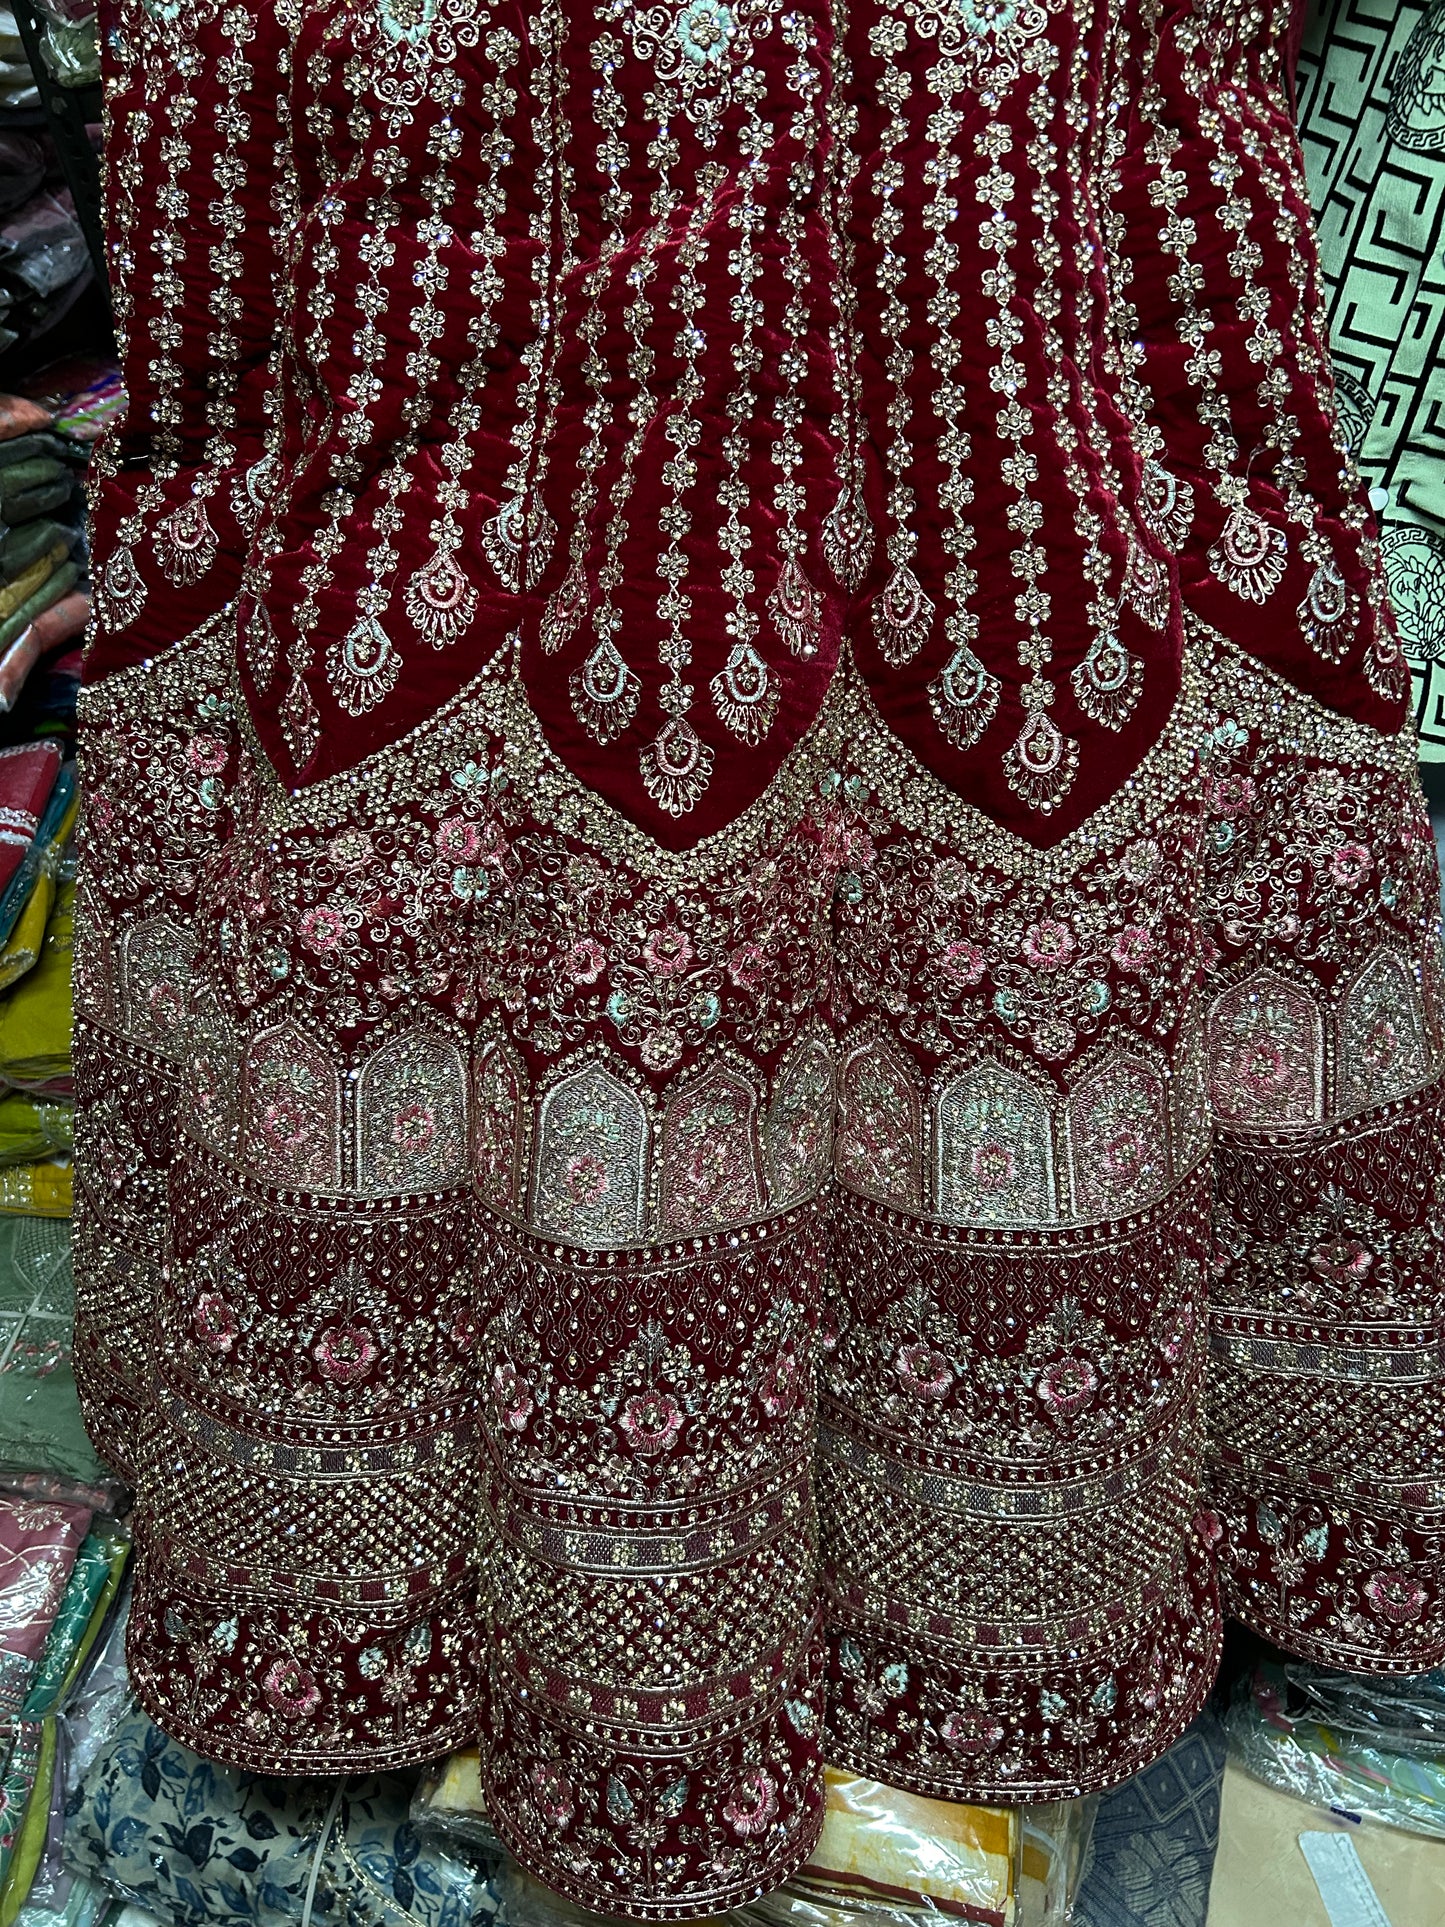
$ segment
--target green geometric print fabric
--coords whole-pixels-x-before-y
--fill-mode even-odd
[[[1395,607],[1414,676],[1422,759],[1430,791],[1445,799],[1445,0],[1314,0],[1297,75],[1300,127],[1317,225],[1341,414],[1377,510]]]

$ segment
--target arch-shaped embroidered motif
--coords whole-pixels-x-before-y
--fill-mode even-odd
[[[668,1101],[662,1128],[661,1204],[664,1232],[685,1233],[713,1230],[754,1220],[762,1214],[763,1200],[756,1122],[758,1095],[750,1079],[737,1067],[722,1062],[691,1079]]]
[[[1394,945],[1381,945],[1373,952],[1346,993],[1339,1014],[1337,1100],[1339,1111],[1349,1114],[1396,1099],[1428,1081],[1430,1061],[1421,988],[1406,956]]]
[[[888,1204],[919,1210],[923,1205],[922,1086],[915,1068],[885,1036],[873,1035],[850,1050],[842,1069],[835,1167],[840,1181],[854,1190]]]
[[[787,1055],[777,1078],[765,1125],[765,1153],[772,1203],[780,1208],[817,1194],[832,1168],[834,1119],[834,1071],[830,1051],[820,1037],[802,1039]]]
[[[157,917],[133,925],[124,935],[122,949],[124,997],[127,1034],[136,1041],[144,1043],[171,1058],[184,1056],[188,985],[198,943],[196,932],[166,917]]]
[[[416,1028],[390,1040],[365,1062],[357,1083],[357,1155],[359,1188],[369,1195],[390,1196],[448,1188],[463,1180],[467,1169],[467,1120],[466,1073],[461,1051],[453,1040],[428,1028]]]
[[[1225,1123],[1250,1126],[1300,1127],[1321,1121],[1324,1115],[1324,1020],[1318,999],[1304,985],[1262,968],[1219,994],[1208,1012],[1206,1046],[1211,1101],[1216,1115]]]
[[[242,1151],[245,1162],[266,1179],[281,1186],[330,1191],[341,1189],[341,1083],[338,1068],[321,1048],[298,1027],[287,1024],[257,1035],[247,1051],[243,1081]]]
[[[1155,1202],[1167,1190],[1170,1179],[1168,1083],[1162,1066],[1141,1055],[1121,1049],[1075,1087],[1068,1104],[1069,1149],[1074,1217],[1087,1220],[1119,1218]]]
[[[645,1243],[650,1128],[647,1113],[639,1095],[596,1062],[573,1071],[546,1093],[539,1113],[533,1215],[539,1230],[571,1242],[597,1248]]]
[[[944,1086],[937,1099],[937,1211],[945,1221],[960,1225],[1041,1225],[1056,1222],[1059,1216],[1055,1169],[1053,1107],[1048,1096],[1029,1078],[995,1061],[984,1061],[956,1075]]]

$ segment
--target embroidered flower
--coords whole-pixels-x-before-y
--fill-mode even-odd
[[[1141,972],[1147,965],[1153,954],[1155,947],[1153,938],[1147,929],[1139,926],[1130,926],[1121,931],[1115,939],[1111,952],[1113,960],[1122,971]]]
[[[269,1668],[262,1683],[264,1695],[271,1707],[292,1722],[299,1722],[313,1715],[321,1703],[322,1694],[313,1674],[291,1659],[277,1659]]]
[[[977,945],[966,941],[955,941],[945,949],[940,959],[940,970],[950,981],[960,986],[972,986],[980,982],[985,972],[985,960],[983,952]]]
[[[162,980],[149,986],[146,997],[146,1004],[153,1023],[159,1029],[170,1029],[176,1026],[184,1016],[184,998],[175,984]]]
[[[1097,1371],[1088,1359],[1070,1357],[1054,1362],[1042,1371],[1036,1385],[1037,1396],[1051,1414],[1057,1417],[1070,1418],[1085,1409],[1092,1401],[1099,1384]]]
[[[997,1196],[1005,1193],[1016,1177],[1017,1161],[1014,1151],[999,1140],[987,1139],[973,1149],[970,1162],[972,1175],[976,1189],[985,1196]]]
[[[1359,1284],[1368,1276],[1375,1263],[1375,1255],[1357,1238],[1340,1238],[1323,1241],[1314,1248],[1309,1257],[1310,1268],[1319,1276],[1341,1286]]]
[[[192,740],[187,749],[187,760],[194,771],[202,775],[216,775],[226,766],[228,754],[226,744],[219,739],[209,736],[198,736]]]
[[[97,794],[87,798],[87,815],[94,828],[101,831],[107,831],[115,821],[115,809],[111,799],[103,794]]]
[[[573,983],[580,985],[589,985],[596,982],[606,967],[607,957],[605,950],[594,940],[589,938],[580,940],[573,944],[567,956],[566,968]]]
[[[417,1101],[399,1108],[394,1117],[390,1134],[391,1142],[399,1148],[413,1154],[423,1151],[434,1140],[436,1133],[436,1120],[434,1110],[424,1103]]]
[[[1133,1126],[1126,1126],[1111,1136],[1101,1147],[1100,1156],[1101,1171],[1106,1180],[1116,1185],[1123,1185],[1135,1181],[1145,1170],[1149,1160],[1149,1147],[1143,1134]]]
[[[219,1293],[203,1293],[194,1304],[192,1315],[193,1328],[199,1341],[209,1349],[219,1353],[225,1353],[231,1350],[239,1333],[239,1325],[233,1310]]]
[[[530,1385],[518,1372],[512,1361],[503,1359],[495,1366],[492,1377],[491,1395],[500,1423],[507,1429],[517,1433],[525,1431],[536,1406]]]
[[[1367,880],[1373,868],[1373,859],[1367,847],[1358,843],[1351,843],[1340,846],[1333,854],[1330,860],[1330,874],[1337,885],[1349,890],[1357,889]]]
[[[575,1803],[572,1788],[566,1776],[553,1764],[539,1762],[532,1766],[529,1777],[535,1802],[543,1818],[549,1826],[559,1830],[568,1826],[573,1817]]]
[[[585,1153],[572,1158],[567,1164],[565,1176],[568,1190],[576,1203],[585,1206],[596,1204],[611,1188],[607,1165],[594,1154]]]
[[[305,912],[299,921],[298,931],[302,944],[316,955],[323,956],[335,952],[344,938],[344,922],[339,912],[332,907],[318,906]]]
[[[776,1817],[778,1810],[776,1782],[767,1770],[759,1766],[751,1768],[739,1778],[723,1808],[723,1816],[735,1833],[744,1838],[755,1836],[765,1831]]]
[[[1004,1728],[996,1718],[983,1712],[971,1709],[956,1709],[949,1712],[939,1724],[939,1737],[950,1751],[966,1759],[983,1757],[995,1751],[1004,1738]]]
[[[334,1383],[346,1386],[360,1381],[369,1375],[380,1355],[380,1348],[371,1332],[362,1326],[353,1324],[328,1328],[320,1334],[312,1349],[312,1356],[323,1376]]]
[[[763,983],[766,965],[766,958],[761,948],[755,944],[747,943],[740,946],[733,951],[728,961],[728,970],[733,982],[748,993],[756,993]]]
[[[906,1388],[919,1398],[931,1401],[946,1397],[955,1376],[947,1359],[924,1341],[917,1341],[900,1348],[895,1361],[895,1369]]]
[[[690,0],[677,17],[676,34],[684,56],[696,66],[717,66],[726,58],[728,47],[736,32],[735,16],[718,0]]]
[[[451,817],[440,821],[435,833],[436,848],[442,858],[455,864],[474,864],[482,857],[482,838],[477,825],[465,817]]]
[[[1239,773],[1231,774],[1206,778],[1204,785],[1204,796],[1207,807],[1219,816],[1228,818],[1248,813],[1255,799],[1255,785],[1252,779]]]
[[[344,873],[364,869],[374,858],[374,847],[371,837],[364,831],[349,827],[337,833],[327,846],[327,853],[333,864]]]
[[[290,1095],[279,1097],[263,1110],[260,1121],[263,1134],[277,1149],[290,1150],[304,1142],[307,1134],[306,1117],[300,1103]]]
[[[640,1053],[645,1067],[655,1072],[666,1071],[676,1064],[682,1055],[683,1040],[672,1027],[664,1026],[650,1033],[643,1040]]]
[[[1363,1590],[1367,1602],[1374,1613],[1390,1625],[1410,1624],[1418,1620],[1429,1598],[1426,1588],[1408,1573],[1396,1570],[1379,1570],[1367,1581]]]
[[[1194,1530],[1201,1541],[1206,1547],[1213,1548],[1223,1539],[1223,1526],[1218,1514],[1211,1509],[1205,1508],[1195,1514],[1192,1521]]]
[[[1023,938],[1022,953],[1025,959],[1033,968],[1044,971],[1056,970],[1068,964],[1077,947],[1072,931],[1065,923],[1050,918],[1032,924]]]
[[[683,973],[694,956],[694,948],[686,934],[675,926],[667,925],[650,932],[643,949],[643,959],[650,971],[659,978],[669,980]]]
[[[790,1346],[778,1355],[766,1371],[759,1388],[758,1396],[765,1413],[771,1418],[787,1417],[797,1406],[802,1395],[802,1373],[795,1353]]]
[[[652,1389],[634,1396],[627,1402],[618,1423],[632,1450],[646,1457],[659,1456],[672,1448],[683,1426],[683,1413],[675,1400],[668,1394]]]
[[[1361,1043],[1361,1057],[1378,1073],[1385,1073],[1393,1065],[1400,1051],[1400,1037],[1396,1026],[1387,1015],[1382,1012],[1377,1014]]]

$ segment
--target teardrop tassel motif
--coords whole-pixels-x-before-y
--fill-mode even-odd
[[[1159,463],[1151,460],[1144,463],[1140,504],[1141,518],[1157,539],[1173,553],[1177,553],[1183,546],[1193,522],[1195,506],[1194,490],[1190,484],[1181,482]]]
[[[640,764],[643,781],[649,794],[662,810],[675,817],[688,813],[695,807],[710,782],[713,766],[713,753],[683,716],[673,715],[664,723],[656,739],[641,753]]]
[[[606,746],[623,733],[635,715],[640,693],[640,680],[624,660],[610,636],[598,641],[583,663],[569,678],[572,707],[581,725],[599,745]]]
[[[544,652],[550,655],[561,649],[579,627],[589,602],[589,588],[586,575],[580,564],[574,563],[561,584],[548,601],[540,626],[540,638]]]
[[[1210,567],[1218,580],[1234,593],[1261,606],[1278,585],[1286,570],[1287,541],[1283,531],[1273,527],[1254,511],[1241,505],[1231,510],[1218,540],[1209,550]]]
[[[366,615],[359,620],[339,643],[333,643],[328,653],[328,678],[338,702],[353,716],[365,714],[382,702],[396,685],[402,659],[376,615]]]
[[[851,593],[858,591],[867,575],[874,549],[874,533],[867,511],[861,487],[856,482],[845,487],[823,523],[822,544],[824,559],[838,581]]]
[[[246,661],[257,690],[263,693],[270,687],[275,674],[278,655],[278,645],[270,615],[264,603],[255,601],[243,619],[242,632],[245,641]]]
[[[1026,717],[1017,739],[1004,758],[1004,770],[1009,786],[1027,806],[1047,816],[1064,800],[1077,774],[1079,759],[1078,743],[1064,736],[1046,710],[1034,707]]]
[[[1170,613],[1170,582],[1167,567],[1136,542],[1131,542],[1126,567],[1126,592],[1130,605],[1141,620],[1160,632],[1167,626]]]
[[[219,539],[209,520],[204,500],[193,496],[164,518],[156,531],[155,548],[157,559],[168,581],[177,587],[191,587],[210,571],[219,550]]]
[[[1348,652],[1357,634],[1362,606],[1361,597],[1349,589],[1342,573],[1332,558],[1318,563],[1313,573],[1305,597],[1298,606],[1297,617],[1301,632],[1312,648],[1326,661],[1338,664]]]
[[[514,595],[529,592],[545,572],[556,538],[556,525],[539,503],[526,508],[522,497],[511,497],[482,528],[482,542],[490,563],[505,588]]]
[[[439,547],[425,564],[412,575],[405,592],[404,604],[407,615],[417,633],[435,648],[440,649],[454,642],[466,632],[476,618],[479,600],[478,593],[461,568],[452,552]]]
[[[891,667],[902,667],[916,655],[929,639],[936,607],[908,566],[897,566],[891,577],[872,604],[872,626],[880,652]]]
[[[751,643],[739,642],[734,645],[725,665],[709,685],[719,718],[729,730],[752,747],[763,740],[772,726],[779,703],[778,685],[766,663]]]
[[[1143,682],[1143,664],[1127,650],[1116,634],[1108,632],[1096,636],[1086,657],[1074,668],[1070,679],[1079,708],[1087,718],[1112,731],[1121,730],[1137,705]]]
[[[320,718],[304,678],[296,672],[280,709],[281,727],[297,771],[302,773],[310,763],[320,742]]]
[[[148,598],[147,587],[138,570],[132,550],[128,547],[119,547],[110,555],[101,574],[97,613],[103,627],[116,634],[139,618]]]
[[[967,751],[979,741],[993,720],[998,708],[1001,686],[998,678],[989,672],[967,644],[960,643],[945,667],[928,687],[930,705],[940,731],[956,748]]]
[[[806,659],[817,654],[820,639],[822,600],[820,593],[810,582],[796,556],[789,556],[784,563],[775,586],[767,601],[767,607],[780,638],[794,655]]]

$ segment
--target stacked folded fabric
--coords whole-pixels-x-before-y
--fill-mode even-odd
[[[117,1596],[129,1550],[129,1535],[115,1521],[98,1516],[79,1488],[31,1477],[0,1493],[0,1927],[9,1927],[31,1892],[51,1831],[59,1743],[58,1712],[101,1632]]]
[[[73,1286],[71,1266],[71,1229],[68,1222],[28,1216],[0,1217],[0,1468],[34,1469],[95,1485],[108,1477],[89,1442],[81,1420],[72,1367]]]
[[[1382,1823],[1435,1838],[1445,1838],[1445,1671],[1393,1679],[1359,1679],[1296,1662],[1262,1663],[1242,1682],[1229,1711],[1227,1726],[1231,1752],[1255,1778],[1335,1813]]]
[[[131,1708],[84,1776],[67,1829],[66,1855],[73,1868],[172,1927],[299,1927],[303,1920],[327,1927],[470,1927],[498,1911],[487,1868],[424,1839],[410,1819],[412,1782],[401,1776],[275,1781],[209,1764],[166,1737],[137,1709]]]

